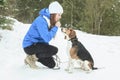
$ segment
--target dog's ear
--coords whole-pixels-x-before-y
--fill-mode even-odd
[[[70,29],[70,32],[69,37],[72,38],[76,37],[76,32],[72,29]]]

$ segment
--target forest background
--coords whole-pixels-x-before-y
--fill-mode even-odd
[[[99,35],[119,36],[120,36],[120,0],[55,0],[57,1],[63,6],[64,12],[62,16],[61,23],[62,23],[62,27],[72,27],[72,28],[80,30],[86,32]],[[7,29],[12,30],[11,26],[10,26],[13,22],[7,18],[8,16],[16,19],[24,23],[28,23],[31,24],[32,22],[39,14],[38,14],[41,9],[47,7],[52,1],[56,1],[54,0],[0,0],[0,28],[5,29]]]

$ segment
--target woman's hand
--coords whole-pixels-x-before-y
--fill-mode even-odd
[[[61,27],[61,25],[60,21],[57,21],[55,25],[55,26],[60,27]]]

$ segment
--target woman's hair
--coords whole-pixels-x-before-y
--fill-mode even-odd
[[[56,19],[55,21],[56,14],[50,14],[50,25],[51,23],[50,27],[51,29],[54,25],[55,27]]]

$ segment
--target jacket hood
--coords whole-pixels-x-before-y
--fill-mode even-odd
[[[39,11],[39,15],[44,16],[45,16],[50,19],[50,14],[48,8],[43,8],[43,9]]]

